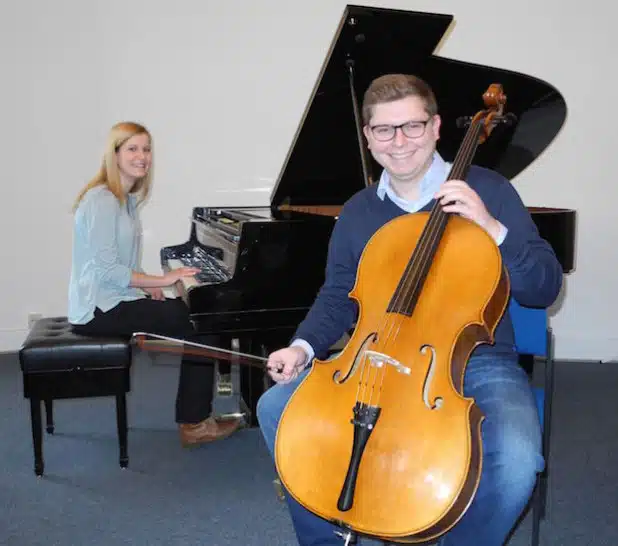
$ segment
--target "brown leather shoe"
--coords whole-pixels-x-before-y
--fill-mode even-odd
[[[242,423],[242,419],[237,418],[227,419],[217,419],[212,416],[196,424],[179,424],[179,431],[181,443],[184,447],[196,446],[200,444],[222,439],[229,436],[239,429]]]

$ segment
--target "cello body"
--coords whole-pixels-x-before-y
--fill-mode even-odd
[[[342,352],[328,361],[315,360],[311,370],[292,396],[281,417],[275,447],[275,459],[279,476],[288,493],[311,512],[357,533],[385,540],[411,543],[429,541],[447,531],[462,517],[473,498],[480,480],[482,456],[481,429],[483,415],[472,399],[463,396],[463,377],[469,355],[479,343],[489,343],[508,302],[509,282],[496,243],[481,227],[456,215],[448,220],[417,298],[410,308],[391,305],[430,216],[429,212],[403,215],[382,226],[369,241],[362,253],[351,298],[358,302],[359,316],[354,332]]]

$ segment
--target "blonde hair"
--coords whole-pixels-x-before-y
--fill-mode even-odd
[[[373,107],[378,104],[395,101],[406,98],[410,96],[417,96],[424,102],[426,113],[431,116],[437,115],[438,111],[437,101],[431,88],[425,81],[418,77],[412,75],[400,74],[387,74],[374,79],[364,94],[362,109],[363,122],[366,126],[369,122],[373,113]]]
[[[109,132],[100,169],[93,179],[81,190],[73,206],[73,210],[77,209],[85,194],[91,189],[100,185],[105,185],[116,197],[123,205],[127,197],[122,188],[117,159],[117,151],[127,140],[136,135],[145,134],[149,136],[152,151],[152,136],[145,126],[135,122],[124,121],[114,125]],[[150,190],[153,169],[151,161],[151,166],[146,175],[136,181],[132,188],[130,193],[139,193],[138,200],[140,202],[146,199]]]

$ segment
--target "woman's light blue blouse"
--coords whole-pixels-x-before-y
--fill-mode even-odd
[[[72,265],[69,284],[68,305],[68,321],[73,324],[85,324],[93,318],[96,306],[105,312],[111,309],[123,301],[134,300],[145,296],[144,291],[129,286],[132,272],[139,271],[140,233],[136,197],[130,194],[124,206],[105,186],[97,186],[86,193],[75,212],[72,253]]]

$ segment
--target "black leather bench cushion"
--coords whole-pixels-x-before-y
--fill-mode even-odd
[[[131,348],[129,339],[103,337],[97,338],[78,335],[72,332],[71,326],[66,317],[52,317],[40,319],[36,322],[23,344],[19,354],[22,372],[41,372],[66,371],[78,369],[93,369],[129,367],[131,362]]]

